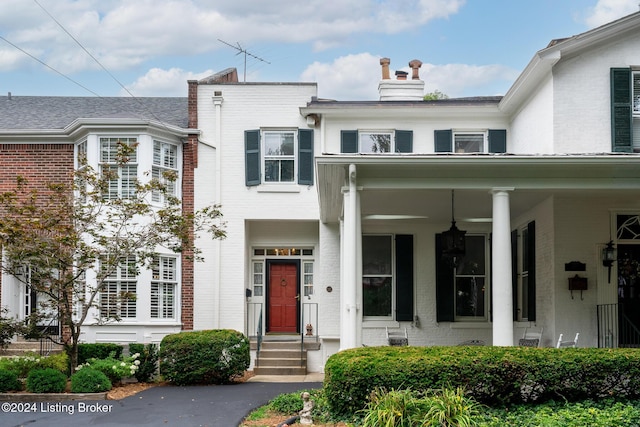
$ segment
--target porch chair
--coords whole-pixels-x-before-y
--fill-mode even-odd
[[[530,328],[525,328],[523,336],[519,341],[519,346],[536,347],[541,347],[542,340],[541,339],[544,328],[541,327],[539,331],[533,331],[528,329]]]
[[[557,348],[574,348],[577,346],[577,342],[579,337],[579,333],[576,333],[574,340],[570,341],[563,341],[563,334],[560,334],[559,337],[556,347]]]
[[[406,328],[402,329],[394,329],[390,330],[387,326],[386,329],[386,333],[388,345],[393,346],[408,346],[408,336]]]

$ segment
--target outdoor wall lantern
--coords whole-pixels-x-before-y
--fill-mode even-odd
[[[457,229],[454,214],[454,190],[451,190],[451,206],[452,220],[450,229],[442,233],[443,256],[444,255],[452,258],[455,266],[457,257],[464,256],[466,248],[465,245],[465,237],[466,231]]]
[[[612,240],[605,245],[602,251],[602,261],[604,266],[608,268],[608,283],[610,283],[611,277],[611,268],[613,264],[616,259],[616,248],[615,250]]]

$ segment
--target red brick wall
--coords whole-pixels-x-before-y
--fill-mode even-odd
[[[66,183],[71,184],[74,170],[74,144],[0,144],[0,193],[15,189],[17,176],[21,176],[27,180],[30,186],[37,188],[43,188],[48,183]]]
[[[198,158],[198,134],[193,134],[188,137],[187,141],[183,146],[182,200],[183,213],[194,213],[194,170],[197,166]],[[181,316],[182,330],[193,330],[193,320],[194,312],[193,308],[194,290],[194,261],[187,258],[193,254],[186,251],[182,253],[181,263],[182,271]],[[197,81],[190,80],[188,84],[188,125],[190,129],[196,129],[198,125],[197,108],[197,92],[198,86]]]

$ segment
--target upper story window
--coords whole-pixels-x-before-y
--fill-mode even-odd
[[[178,175],[178,164],[177,166],[178,151],[175,145],[153,140],[153,155],[152,178],[164,184],[167,191],[167,195],[172,196],[176,196],[176,182]],[[152,202],[163,202],[166,195],[159,191],[152,191]]]
[[[611,102],[611,152],[640,152],[640,71],[629,68],[610,68]]]
[[[505,153],[507,141],[506,138],[506,130],[502,129],[490,129],[482,131],[471,131],[446,129],[444,130],[435,130],[434,135],[434,150],[437,154],[439,152],[446,153],[457,153],[461,154],[468,153]]]
[[[245,148],[245,181],[247,186],[254,186],[265,184],[287,183],[292,184],[296,182],[300,185],[313,185],[314,174],[313,169],[314,131],[310,129],[280,130],[272,130],[248,130],[244,132]]]
[[[394,153],[409,153],[413,152],[413,132],[409,130],[382,131],[352,130],[341,130],[341,153],[379,154]]]
[[[391,152],[392,144],[393,140],[391,132],[359,132],[359,153],[386,153]]]
[[[454,132],[454,153],[484,153],[486,145],[485,143],[486,133],[466,132]]]
[[[263,133],[264,149],[264,175],[265,182],[294,182],[295,176],[295,168],[296,158],[295,154],[296,138],[296,134],[292,131],[268,131]]]
[[[100,137],[100,160],[101,170],[103,174],[109,174],[109,184],[108,189],[103,196],[108,199],[112,199],[121,198],[126,199],[134,196],[137,182],[138,162],[137,153],[138,145],[137,138]],[[119,153],[124,147],[128,147],[132,150],[127,154],[127,162],[120,165],[118,161]]]

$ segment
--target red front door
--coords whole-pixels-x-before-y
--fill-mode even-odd
[[[298,284],[298,268],[296,263],[271,263],[269,271],[269,327],[268,332],[274,332],[297,333]]]

